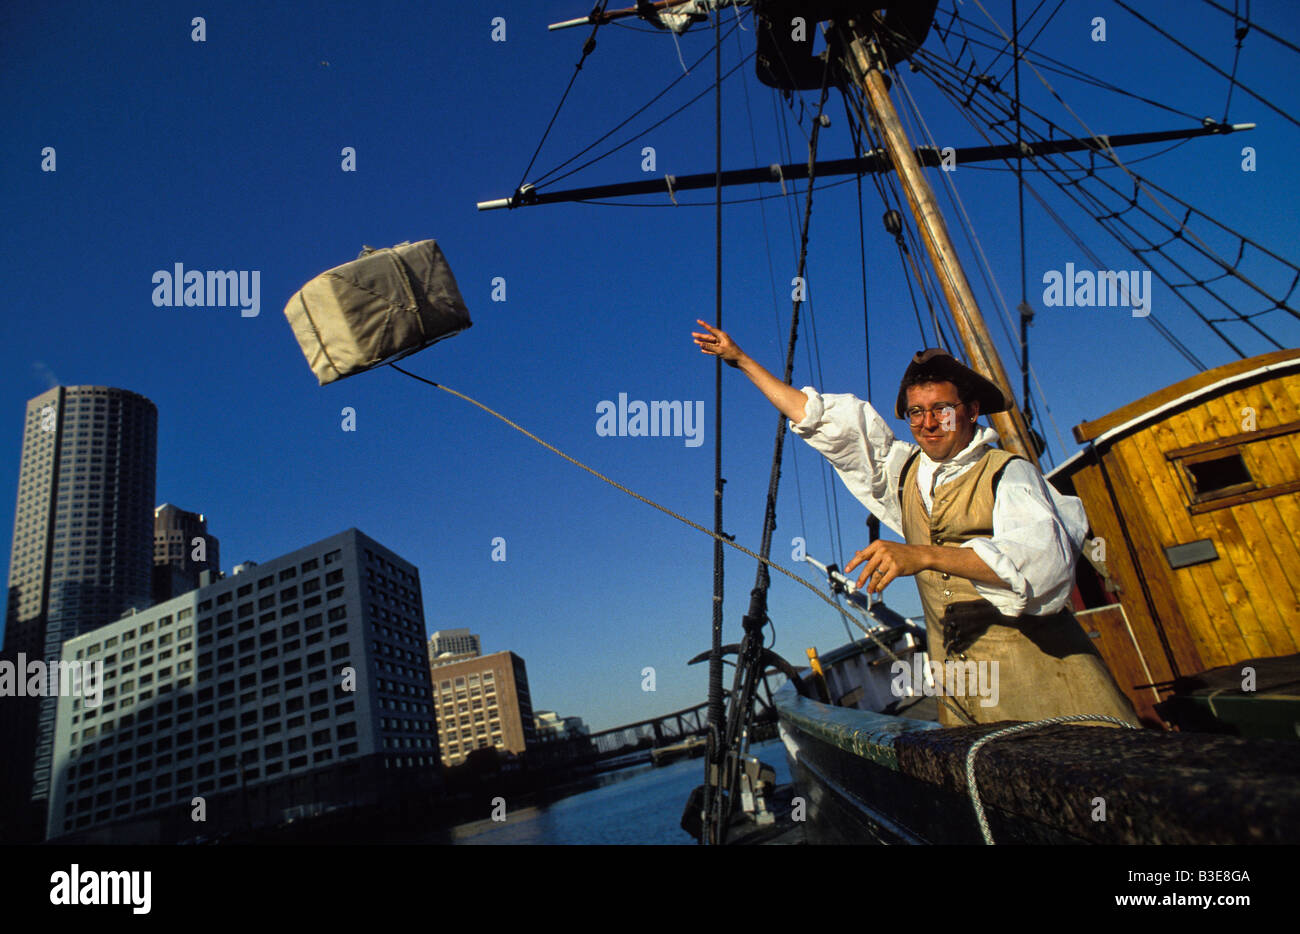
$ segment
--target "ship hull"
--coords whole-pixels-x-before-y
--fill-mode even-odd
[[[1189,844],[1292,843],[1300,838],[1300,794],[1293,777],[1300,772],[1300,743],[1059,723],[991,741],[975,754],[976,785],[994,843]],[[1014,723],[945,728],[932,721],[878,711],[834,706],[803,697],[788,683],[774,698],[797,797],[803,798],[807,842],[838,844],[981,844],[984,840],[966,777],[967,754],[975,741]],[[834,652],[837,663],[861,670],[880,650],[868,644],[856,644]],[[834,681],[834,664],[828,668],[828,680]]]

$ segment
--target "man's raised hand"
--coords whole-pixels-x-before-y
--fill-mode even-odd
[[[694,341],[703,353],[719,357],[725,362],[734,367],[738,366],[743,357],[743,353],[726,332],[713,327],[703,320],[697,319],[697,323],[705,329],[706,333],[692,332]]]

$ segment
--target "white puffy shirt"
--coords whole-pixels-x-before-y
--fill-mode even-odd
[[[1079,498],[1058,494],[1030,462],[1017,458],[1006,465],[995,495],[992,537],[965,542],[1006,584],[1008,589],[971,581],[977,592],[1006,616],[1045,615],[1059,611],[1066,603],[1073,585],[1075,565],[1089,523]],[[959,477],[981,457],[980,446],[998,441],[998,433],[989,427],[978,427],[971,444],[944,462],[933,461],[916,444],[899,440],[871,404],[848,394],[821,394],[811,387],[803,387],[807,401],[804,419],[790,428],[829,460],[850,492],[886,525],[902,536],[902,512],[897,487],[903,467],[913,452],[919,451],[914,475],[927,511],[932,507],[932,490]]]

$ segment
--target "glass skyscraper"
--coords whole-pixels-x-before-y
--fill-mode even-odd
[[[4,658],[59,660],[62,642],[120,618],[127,610],[148,608],[152,601],[157,411],[152,401],[128,390],[91,386],[54,387],[28,402],[25,417],[3,649]],[[0,702],[0,741],[5,751],[1,780],[0,823],[12,840],[40,838],[49,789],[49,774],[57,698],[1,697]]]

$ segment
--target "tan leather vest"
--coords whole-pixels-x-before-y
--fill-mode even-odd
[[[939,709],[939,723],[944,726],[1012,720],[1029,721],[1070,714],[1105,714],[1136,725],[1140,723],[1130,701],[1119,688],[1094,645],[1067,610],[1047,616],[1008,617],[993,625],[959,657],[977,664],[997,664],[998,703],[988,706],[988,698],[946,692]],[[907,543],[956,547],[975,537],[992,537],[994,496],[999,473],[1015,455],[989,447],[981,458],[957,479],[934,490],[932,510],[927,514],[915,478],[915,456],[905,467],[900,480],[903,531]],[[969,580],[934,571],[922,571],[915,576],[926,615],[929,657],[934,661],[946,661],[938,625],[950,604],[982,599]],[[961,720],[949,705],[965,712]]]
[[[902,521],[905,540],[909,544],[957,547],[974,538],[990,538],[993,533],[994,484],[998,474],[1017,455],[985,445],[985,455],[956,479],[936,488],[932,497],[932,509],[927,513],[915,477],[917,454],[908,461],[900,478]],[[935,631],[949,604],[982,600],[970,580],[927,569],[914,575],[926,616],[927,628]]]

